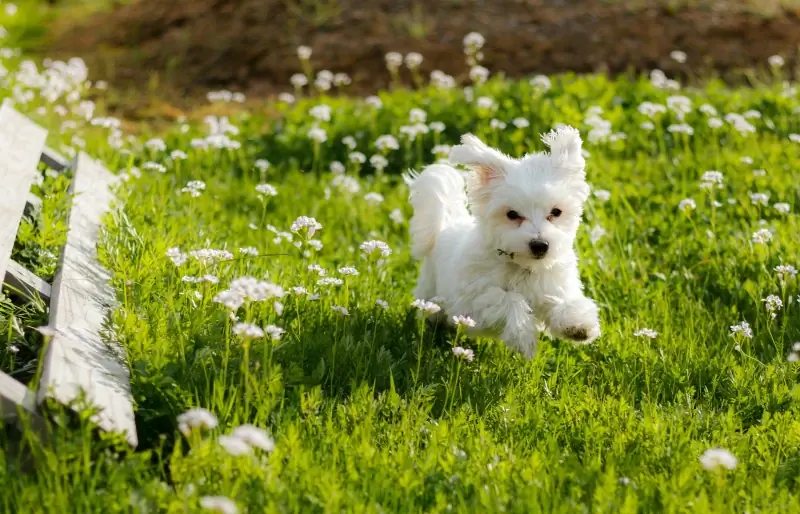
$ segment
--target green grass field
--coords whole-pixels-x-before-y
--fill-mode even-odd
[[[50,144],[67,153],[82,146],[126,178],[118,192],[118,210],[108,220],[100,256],[111,271],[120,306],[109,317],[130,361],[140,443],[132,452],[116,437],[94,435],[85,415],[76,420],[56,411],[53,438],[40,442],[34,433],[0,428],[0,505],[5,512],[206,512],[311,512],[796,512],[800,507],[800,392],[794,344],[800,340],[798,266],[800,173],[800,97],[780,68],[759,72],[755,87],[732,89],[713,81],[677,92],[647,78],[558,75],[551,83],[495,79],[466,88],[426,88],[382,93],[379,101],[313,96],[270,106],[277,117],[248,112],[199,124],[178,124],[168,133],[130,140],[101,125],[103,90],[85,87],[79,69],[35,73],[8,51],[0,59],[0,98],[16,98],[16,107],[52,131]],[[604,335],[590,347],[545,338],[530,363],[497,343],[423,325],[411,303],[417,265],[408,254],[407,221],[411,214],[400,173],[432,162],[468,130],[515,156],[545,149],[538,136],[560,122],[578,127],[586,140],[588,181],[593,185],[578,243],[587,294],[600,305]],[[64,236],[65,178],[47,176],[44,211],[24,221],[15,255],[47,279]],[[42,340],[35,330],[47,318],[40,305],[15,305],[4,296],[0,301],[0,368],[26,380],[34,377]],[[314,232],[293,225],[300,216],[313,217],[322,227]],[[456,345],[474,350],[474,361],[459,360],[451,351]],[[398,148],[381,150],[375,142],[387,134],[399,140]],[[367,241],[385,241],[392,253],[361,249]],[[714,470],[713,448],[730,451]],[[98,110],[89,114],[80,97],[96,99]],[[247,445],[240,425],[255,425]]]

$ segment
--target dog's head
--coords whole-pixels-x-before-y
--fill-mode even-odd
[[[544,263],[556,259],[572,248],[582,213],[583,206],[589,194],[589,187],[585,180],[585,163],[582,153],[582,142],[578,130],[566,126],[541,136],[551,152],[531,154],[519,159],[512,158],[488,146],[472,134],[463,135],[461,143],[451,149],[449,159],[452,163],[465,165],[472,170],[467,185],[470,204],[473,213],[488,239],[498,252],[507,255],[522,266],[529,267],[538,262]]]

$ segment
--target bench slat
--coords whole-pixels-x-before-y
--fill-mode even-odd
[[[51,285],[15,261],[10,260],[6,271],[4,280],[7,285],[16,290],[29,299],[33,299],[37,296],[43,300],[48,301],[51,295]]]
[[[116,179],[110,172],[81,152],[73,162],[73,206],[69,215],[67,241],[61,256],[61,262],[52,287],[50,326],[54,333],[47,350],[38,394],[40,402],[49,397],[68,405],[85,393],[85,399],[101,410],[94,420],[104,430],[125,432],[128,442],[135,447],[137,439],[128,372],[119,344],[105,342],[101,336],[104,331],[105,313],[114,306],[115,298],[108,284],[110,275],[97,261],[96,247],[103,217],[107,213],[113,197],[110,188]]]
[[[30,415],[37,415],[36,394],[12,377],[1,371],[0,372],[0,418],[7,421],[16,418],[20,407]]]
[[[46,131],[13,109],[9,101],[5,100],[0,108],[0,276],[4,276],[11,254],[30,189],[47,135]]]
[[[70,166],[69,161],[64,157],[50,147],[45,146],[41,153],[41,157],[40,160],[48,167],[55,171],[60,172],[64,170]]]

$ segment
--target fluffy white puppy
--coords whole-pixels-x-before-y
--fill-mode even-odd
[[[590,187],[586,184],[580,133],[572,127],[564,127],[541,136],[551,152],[525,155],[522,159],[514,159],[488,146],[471,134],[463,135],[461,144],[452,148],[449,157],[450,162],[471,168],[465,184],[463,173],[445,164],[430,165],[419,174],[413,173],[405,175],[414,212],[410,225],[412,256],[423,261],[415,294],[417,298],[429,300],[437,296],[443,310],[438,317],[469,316],[477,323],[471,334],[499,337],[508,347],[520,351],[527,359],[535,356],[538,332],[546,328],[555,336],[585,343],[591,342],[601,334],[596,304],[583,294],[574,242]]]

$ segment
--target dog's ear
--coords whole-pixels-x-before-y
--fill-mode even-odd
[[[495,179],[505,176],[507,166],[512,162],[511,158],[488,146],[475,136],[471,134],[464,134],[461,139],[461,144],[451,148],[449,155],[449,161],[454,164],[461,164],[469,167],[476,173],[479,184],[484,185]]]
[[[570,126],[565,126],[542,135],[542,140],[550,149],[550,154],[554,161],[555,166],[571,173],[583,173],[585,165],[585,161],[582,154],[582,141],[578,130]]]

